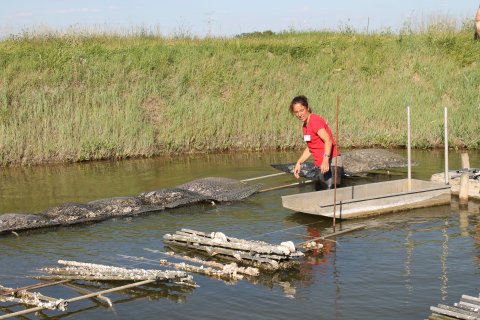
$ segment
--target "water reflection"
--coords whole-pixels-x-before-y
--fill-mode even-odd
[[[136,287],[120,291],[119,293],[122,297],[113,301],[113,309],[117,305],[131,302],[137,300],[145,300],[152,301],[164,299],[176,303],[185,303],[187,300],[187,296],[192,293],[196,289],[191,287],[171,284],[148,284],[140,287]],[[79,285],[93,292],[107,289],[126,284],[126,283],[105,284],[85,283]],[[66,317],[73,314],[100,307],[103,305],[96,303],[96,305],[87,309],[84,308],[63,314],[56,317]]]
[[[446,301],[448,294],[447,288],[448,290],[448,278],[447,267],[448,249],[449,234],[448,236],[449,221],[446,218],[444,228],[442,228],[442,235],[444,239],[444,240],[442,244],[442,251],[440,261],[441,259],[441,286],[440,288],[442,301]]]
[[[469,225],[471,226],[475,249],[475,261],[478,268],[479,270],[480,268],[480,220],[478,214],[478,205],[473,212],[477,213],[475,215],[469,214]]]
[[[472,236],[474,240],[474,245],[476,253],[475,257],[475,261],[476,265],[480,268],[480,220],[478,216],[480,212],[480,201],[474,201],[470,200],[466,205],[460,205],[458,199],[454,197],[451,204],[453,211],[458,212],[459,218],[459,226],[461,233],[460,233],[462,237],[468,237]]]
[[[286,298],[296,298],[297,291],[297,287],[302,287],[313,281],[312,274],[304,273],[301,267],[296,266],[285,270],[280,270],[273,272],[263,272],[257,277],[247,277],[246,280],[256,285],[260,285],[267,288],[271,291],[278,287],[280,288]]]
[[[449,271],[452,267],[452,261],[449,261],[449,249],[452,238],[462,237],[468,239],[473,235],[476,254],[476,265],[480,267],[478,254],[480,247],[480,227],[478,221],[478,202],[471,201],[467,208],[459,210],[454,200],[451,205],[413,210],[411,211],[358,220],[358,223],[364,223],[367,229],[372,228],[379,230],[405,230],[403,243],[405,249],[404,262],[404,285],[408,294],[413,296],[416,285],[413,279],[418,277],[418,265],[423,263],[415,259],[425,248],[433,243],[439,243],[439,273],[438,278],[440,282],[439,288],[441,301],[448,301],[450,280]],[[332,266],[334,276],[338,271],[336,264],[337,256],[335,242],[324,242],[325,246],[324,255],[318,256],[314,253],[305,257],[305,263],[301,264],[302,271],[307,274],[319,272],[318,270],[314,270],[314,266],[320,266],[326,263]],[[288,217],[288,220],[304,225],[304,239],[320,238],[324,232],[329,233],[331,220],[327,221],[307,215],[298,213]],[[339,230],[346,229],[352,226],[353,221],[339,221]],[[432,218],[440,218],[437,223],[432,223]],[[437,235],[441,236],[441,241],[436,241]],[[452,219],[454,222],[458,216],[458,222],[452,225]],[[420,249],[418,254],[415,254],[415,248]],[[459,230],[456,234],[457,223]],[[341,291],[341,285],[337,289]]]
[[[406,252],[404,266],[405,270],[404,274],[405,278],[405,286],[407,290],[408,293],[411,294],[413,290],[413,284],[411,279],[412,271],[412,266],[411,268],[412,262],[412,257],[414,249],[414,242],[412,238],[413,232],[411,229],[407,231],[405,240],[405,244]]]

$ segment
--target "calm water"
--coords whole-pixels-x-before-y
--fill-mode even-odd
[[[85,319],[343,319],[424,319],[430,314],[429,307],[439,303],[452,304],[458,301],[462,294],[477,295],[480,291],[480,217],[478,203],[470,203],[468,208],[459,210],[454,200],[451,205],[387,215],[366,220],[341,222],[336,229],[343,229],[360,223],[368,225],[366,229],[345,234],[326,244],[326,253],[322,256],[310,255],[303,260],[299,269],[260,277],[256,282],[245,280],[230,284],[197,275],[193,277],[200,287],[194,289],[171,286],[150,286],[110,295],[115,307],[109,309],[88,300],[70,304],[68,313],[45,312],[37,315],[40,319],[45,317]],[[277,243],[288,240],[299,242],[331,230],[331,220],[291,212],[281,207],[281,195],[310,191],[312,186],[302,186],[261,193],[239,202],[214,206],[206,205],[181,208],[133,218],[109,220],[99,223],[0,238],[0,285],[18,287],[37,283],[25,276],[38,274],[37,268],[56,265],[57,260],[64,259],[131,267],[157,268],[155,265],[129,261],[119,255],[141,256],[151,259],[158,259],[163,257],[143,249],[148,248],[163,250],[162,236],[185,227],[203,231],[221,231],[228,235]],[[109,197],[135,195],[141,192],[174,186],[200,177],[219,176],[239,179],[275,173],[269,164],[294,162],[298,153],[245,154],[209,155],[42,167],[1,169],[0,174],[0,212],[37,212],[64,202],[82,202]],[[413,158],[419,165],[413,168],[413,178],[427,179],[434,173],[443,171],[443,156],[441,152],[413,151]],[[406,177],[406,169],[394,169],[388,176],[384,170],[362,178],[350,179],[352,184]],[[60,287],[41,290],[45,294],[66,298],[78,295],[69,289]],[[262,181],[268,187],[294,182],[294,178],[286,175]],[[452,169],[460,167],[460,155],[451,152],[449,162]],[[480,153],[470,153],[471,167],[480,167]],[[0,304],[0,315],[6,311],[7,304]],[[269,232],[290,228],[284,232]],[[10,307],[11,312],[22,307]]]

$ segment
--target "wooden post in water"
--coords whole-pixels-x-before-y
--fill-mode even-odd
[[[464,205],[468,205],[469,191],[469,172],[467,171],[468,172],[463,172],[460,177],[459,192],[459,204],[463,206]],[[470,165],[468,153],[467,152],[463,152],[462,154],[461,152],[461,157],[462,169],[470,169]]]
[[[337,172],[338,166],[337,168],[338,160],[336,156],[335,158],[335,162],[334,181],[334,198],[333,219],[333,232],[335,232],[336,224],[336,199],[337,179]],[[339,144],[339,131],[338,124],[339,104],[339,96],[337,96],[336,99],[336,137],[335,142],[338,147]]]
[[[445,147],[444,151],[445,155],[445,184],[449,185],[449,181],[448,166],[449,168],[448,161],[448,115],[447,109],[445,106],[444,113],[444,143]]]
[[[470,169],[470,165],[469,156],[467,152],[463,152],[462,154],[461,152],[461,157],[462,169]]]
[[[467,172],[463,172],[460,177],[459,194],[459,203],[460,205],[464,205],[468,204],[469,190],[469,173]]]
[[[407,106],[407,147],[408,167],[408,175],[407,173],[408,181],[408,189],[410,192],[412,187],[411,180],[412,176],[411,171],[411,125],[410,112],[410,108],[411,107]]]

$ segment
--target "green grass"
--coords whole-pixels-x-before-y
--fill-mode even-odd
[[[340,97],[339,125],[340,145],[344,147],[396,147],[406,145],[406,106],[411,106],[413,146],[421,149],[443,146],[443,118],[444,106],[449,109],[449,145],[458,148],[480,149],[480,42],[473,42],[471,29],[453,30],[432,26],[419,33],[383,34],[363,34],[352,32],[319,32],[264,34],[225,39],[165,38],[146,35],[130,36],[26,36],[0,42],[0,165],[82,161],[100,159],[142,157],[175,152],[210,152],[230,150],[290,149],[304,147],[300,132],[300,124],[288,111],[288,104],[295,95],[304,94],[310,99],[313,110],[323,116],[334,129],[336,96]]]

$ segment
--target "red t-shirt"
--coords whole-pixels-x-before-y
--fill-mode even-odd
[[[319,116],[315,114],[311,114],[307,125],[304,124],[302,128],[303,134],[309,150],[313,157],[315,166],[320,167],[323,160],[324,155],[325,151],[325,146],[323,141],[318,134],[318,132],[321,128],[325,129],[331,140],[332,144],[331,158],[341,154],[337,149],[331,130],[325,120]]]

